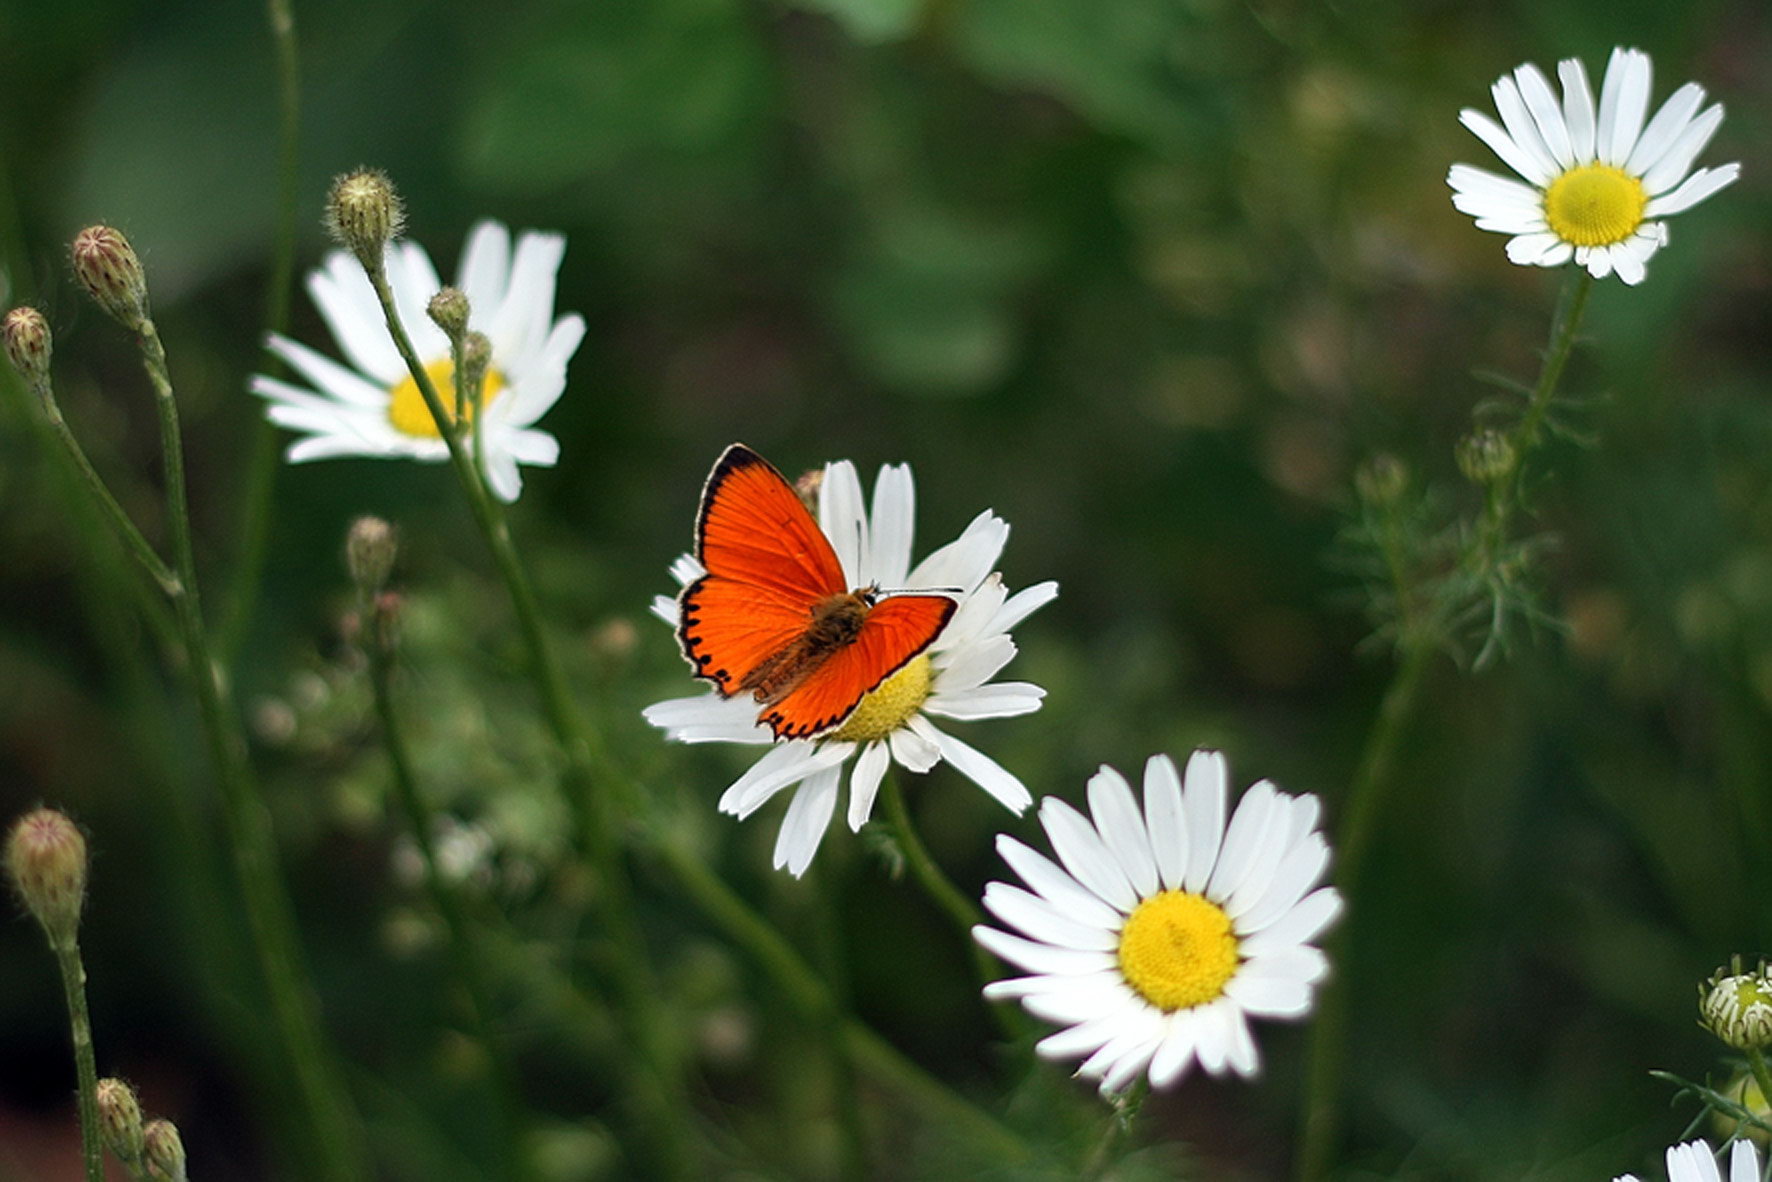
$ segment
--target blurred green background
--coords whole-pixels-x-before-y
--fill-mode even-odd
[[[1508,68],[1637,44],[1656,58],[1655,102],[1692,77],[1730,110],[1703,163],[1743,160],[1744,180],[1675,223],[1642,288],[1601,283],[1570,378],[1599,447],[1553,446],[1534,504],[1557,540],[1541,576],[1568,629],[1524,637],[1513,661],[1479,677],[1437,664],[1359,895],[1348,970],[1354,1013],[1345,1178],[1591,1179],[1650,1169],[1690,1115],[1647,1070],[1716,1071],[1718,1046],[1694,1026],[1694,985],[1731,954],[1772,951],[1772,703],[1772,22],[1763,3],[1224,3],[1219,0],[634,0],[512,5],[294,0],[303,71],[298,267],[317,263],[327,179],[363,162],[389,170],[409,202],[409,230],[451,275],[465,230],[480,216],[569,235],[558,305],[589,322],[566,396],[543,423],[563,444],[557,470],[531,470],[515,522],[576,683],[609,739],[735,884],[810,946],[837,926],[860,1014],[937,1075],[997,1106],[1005,1062],[958,936],[860,840],[835,827],[803,884],[767,870],[780,804],[742,826],[712,810],[746,753],[665,746],[637,712],[691,688],[668,632],[644,612],[688,538],[701,477],[725,443],[742,438],[791,473],[839,457],[914,465],[922,553],[989,506],[1015,527],[1001,566],[1011,587],[1056,577],[1062,598],[1020,627],[1014,675],[1051,691],[1041,715],[963,728],[1036,792],[1077,798],[1095,766],[1221,745],[1241,784],[1265,776],[1336,806],[1391,668],[1334,547],[1358,461],[1386,449],[1462,504],[1451,448],[1486,390],[1473,367],[1533,375],[1559,276],[1517,268],[1447,200],[1448,163],[1495,164],[1455,117]],[[435,799],[486,839],[465,872],[482,901],[512,914],[527,958],[568,960],[583,912],[508,611],[444,466],[337,460],[277,471],[270,554],[235,666],[327,1016],[396,1177],[475,1177],[484,1170],[474,1051],[452,1029],[444,958],[384,800],[386,771],[339,622],[349,605],[339,543],[354,514],[380,512],[402,526],[409,708]],[[141,252],[181,395],[212,615],[228,598],[260,405],[244,388],[261,354],[277,199],[274,55],[258,4],[0,0],[0,295],[46,310],[64,411],[149,536],[160,537],[152,404],[127,340],[72,288],[65,242],[97,219],[122,227]],[[84,528],[12,382],[0,404],[0,818],[49,802],[79,818],[95,850],[86,946],[101,1072],[127,1074],[183,1131],[200,1177],[292,1177],[207,772],[188,709],[116,588],[121,563]],[[698,1046],[696,1094],[743,1177],[834,1175],[832,1115],[810,1033],[742,960],[642,867],[648,933]],[[71,1072],[53,963],[23,917],[0,925],[0,1177],[71,1177]],[[1264,1025],[1260,1084],[1195,1080],[1147,1105],[1140,1139],[1187,1146],[1151,1164],[1210,1179],[1283,1177],[1301,1095],[1302,1030]],[[561,1179],[622,1174],[598,1119],[611,1083],[586,1070],[561,1012],[522,992],[507,1016]],[[946,768],[907,785],[930,845],[966,889],[1002,875],[991,834],[1035,835]],[[977,1170],[882,1100],[888,1177]],[[1090,1136],[1093,1099],[1050,1066],[1014,1102]],[[297,293],[293,333],[331,351],[313,307]]]

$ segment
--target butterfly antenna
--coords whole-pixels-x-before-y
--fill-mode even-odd
[[[886,598],[897,595],[913,594],[920,595],[943,594],[958,597],[965,595],[965,589],[961,587],[932,587],[930,588],[910,588],[888,589],[875,588],[873,593],[876,598]]]

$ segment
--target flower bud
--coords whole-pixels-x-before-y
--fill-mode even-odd
[[[821,467],[806,470],[794,482],[794,490],[797,497],[808,510],[816,517],[819,512],[820,499],[825,470]]]
[[[361,169],[335,178],[329,196],[326,221],[329,230],[338,242],[351,251],[367,270],[377,271],[382,268],[385,249],[389,241],[402,232],[404,220],[403,206],[386,174],[378,170]]]
[[[1456,447],[1456,459],[1460,470],[1471,483],[1483,486],[1504,478],[1513,470],[1516,454],[1513,443],[1501,432],[1491,429],[1482,429],[1465,436]]]
[[[1720,968],[1700,990],[1701,1023],[1726,1044],[1738,1050],[1757,1050],[1772,1045],[1772,977],[1763,963],[1756,972],[1740,973],[1738,963],[1731,967],[1737,971],[1726,973]]]
[[[167,1182],[187,1182],[185,1150],[176,1126],[170,1120],[158,1119],[151,1122],[145,1127],[143,1160],[150,1178],[163,1179]]]
[[[347,567],[354,584],[367,595],[374,595],[386,585],[395,562],[398,547],[396,530],[387,521],[373,516],[364,516],[355,520],[349,530],[345,546]]]
[[[453,287],[444,287],[433,296],[427,306],[427,313],[432,321],[441,329],[452,342],[458,340],[467,331],[470,309],[468,298],[460,289]]]
[[[123,234],[112,227],[97,225],[81,231],[72,243],[72,260],[76,277],[92,298],[109,314],[132,331],[141,331],[148,321],[147,289],[144,270],[138,256]]]
[[[9,360],[33,391],[41,394],[48,390],[52,340],[52,335],[46,320],[37,309],[22,305],[9,311],[0,325],[0,337]]]
[[[483,390],[491,359],[491,343],[484,333],[470,332],[464,337],[462,350],[463,386],[471,398],[478,399]]]
[[[1393,455],[1382,453],[1373,457],[1360,467],[1355,475],[1356,490],[1362,501],[1374,506],[1391,505],[1402,497],[1408,487],[1409,475],[1403,463]]]
[[[64,814],[44,807],[26,815],[14,824],[5,847],[5,866],[19,896],[44,929],[53,948],[71,947],[76,938],[87,878],[87,854],[84,836]]]
[[[107,1148],[121,1161],[131,1167],[135,1167],[143,1155],[145,1143],[141,1108],[134,1090],[121,1079],[107,1078],[99,1081],[96,1088],[96,1100],[102,1137]]]

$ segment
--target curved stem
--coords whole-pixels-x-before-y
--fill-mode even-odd
[[[971,928],[985,921],[983,913],[945,874],[923,843],[913,824],[897,777],[888,772],[880,790],[888,819],[913,878],[935,904],[959,929],[963,939],[972,944]]]
[[[70,939],[54,948],[68,1009],[78,1084],[78,1101],[86,1182],[104,1182],[103,1150],[96,1097],[97,1078],[92,1035],[85,990],[86,977],[76,940]]]
[[[491,1020],[493,991],[460,895],[440,869],[428,811],[420,795],[404,733],[393,701],[392,680],[395,657],[391,621],[382,619],[374,607],[366,604],[361,616],[371,636],[366,647],[374,702],[398,800],[421,856],[427,893],[445,924],[450,957],[467,996],[470,1023],[491,1064],[506,1178],[520,1179],[531,1175],[520,1145],[523,1121],[518,1076],[507,1045],[494,1036]]]
[[[294,269],[299,177],[300,82],[298,46],[290,0],[267,0],[266,15],[276,60],[278,121],[277,212],[271,272],[266,291],[266,332],[283,333],[288,325]],[[280,469],[278,430],[264,415],[257,415],[254,423],[241,502],[239,552],[218,630],[217,647],[224,665],[232,666],[249,625],[259,595],[268,544],[276,477]]]
[[[1772,1097],[1772,1072],[1769,1072],[1764,1053],[1759,1048],[1749,1048],[1746,1053],[1751,1072],[1763,1098]],[[1766,1103],[1772,1104],[1772,1100],[1767,1100]]]
[[[637,1051],[640,1068],[630,1082],[641,1137],[650,1147],[654,1170],[669,1176],[687,1176],[693,1114],[680,1075],[634,910],[611,808],[631,805],[631,799],[612,800],[612,794],[626,791],[625,782],[608,775],[593,785],[592,767],[606,765],[606,755],[580,719],[560,667],[546,641],[536,600],[502,510],[463,444],[460,424],[446,407],[402,323],[383,266],[364,267],[383,311],[386,327],[434,421],[479,528],[508,591],[529,660],[529,668],[550,729],[567,762],[562,781],[575,822],[579,847],[586,852],[598,877],[601,914],[615,952],[613,973],[630,1046]]]
[[[323,1177],[353,1182],[369,1176],[360,1132],[350,1100],[322,1038],[317,1003],[310,991],[297,940],[293,906],[278,868],[276,845],[270,819],[254,780],[239,719],[226,702],[219,669],[211,653],[199,601],[184,476],[181,430],[164,350],[153,322],[147,321],[139,335],[146,371],[154,390],[162,441],[168,517],[179,584],[171,597],[204,732],[216,772],[223,814],[255,948],[269,993],[273,1021],[290,1062],[302,1107],[306,1134]]]

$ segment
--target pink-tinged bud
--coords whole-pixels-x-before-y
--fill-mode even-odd
[[[144,1148],[143,1161],[149,1177],[167,1182],[187,1182],[185,1150],[176,1126],[170,1120],[158,1119],[149,1123],[144,1130]]]
[[[53,948],[71,947],[76,939],[87,879],[87,854],[85,840],[77,827],[62,813],[44,807],[26,815],[13,825],[5,850],[5,867],[21,900],[42,925]]]
[[[372,596],[386,586],[397,556],[398,543],[396,529],[384,519],[365,515],[353,522],[348,532],[346,542],[346,564],[352,580],[362,592]]]
[[[52,348],[52,335],[44,316],[35,308],[21,306],[10,311],[0,323],[0,337],[9,360],[33,391],[40,393],[48,389]]]
[[[404,223],[403,206],[388,177],[380,170],[360,169],[335,178],[328,200],[326,224],[335,239],[352,252],[366,269],[378,271],[383,265],[383,255],[389,241],[401,233]]]
[[[96,1099],[102,1137],[107,1148],[131,1169],[138,1166],[146,1145],[141,1109],[135,1091],[121,1079],[107,1078],[97,1082]]]
[[[123,234],[112,227],[100,225],[87,228],[77,235],[72,246],[73,267],[78,281],[104,310],[132,331],[141,331],[148,321],[148,304],[145,274],[139,258]]]

